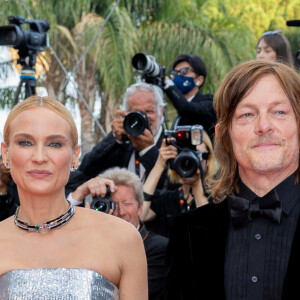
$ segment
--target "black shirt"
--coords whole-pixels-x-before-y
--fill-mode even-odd
[[[150,207],[156,214],[155,221],[151,229],[157,233],[167,237],[169,237],[170,228],[174,217],[191,209],[195,209],[196,207],[194,199],[191,201],[189,206],[183,196],[183,192],[181,186],[179,189],[173,190],[167,190],[163,192],[159,195],[156,195],[152,202]]]
[[[273,299],[271,300],[281,299],[283,285],[287,270],[293,240],[300,211],[300,203],[296,200],[299,196],[300,190],[299,185],[294,185],[296,175],[292,174],[275,188],[282,205],[282,213],[281,224],[278,224],[263,216],[260,216],[251,221],[247,225],[236,229],[230,224],[226,250],[225,269],[225,288],[226,298],[231,300],[244,299],[242,300],[251,299],[260,300]],[[240,192],[239,196],[251,201],[256,201],[258,196],[240,181]]]

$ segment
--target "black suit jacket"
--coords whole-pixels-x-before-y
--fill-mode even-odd
[[[227,199],[219,204],[208,204],[185,214],[180,215],[174,220],[169,245],[167,249],[167,286],[166,299],[184,299],[188,300],[199,299],[216,299],[220,300],[225,299],[224,284],[224,272],[225,252],[228,230],[229,217]],[[282,300],[300,299],[299,281],[300,259],[300,223],[298,219],[298,223],[294,239],[282,296]]]
[[[176,109],[178,114],[181,118],[179,124],[180,125],[191,125],[198,124],[202,125],[204,129],[208,134],[213,142],[213,138],[215,130],[214,128],[216,124],[216,114],[213,107],[213,94],[202,94],[199,90],[192,100],[189,103],[184,96],[175,85],[166,89],[165,92],[173,104]]]
[[[71,172],[69,180],[66,189],[66,195],[75,190],[80,185],[86,181],[98,175],[108,169],[114,167],[127,168],[133,151],[135,151],[131,143],[118,143],[111,132],[95,146],[94,146],[92,150],[85,155],[82,160],[79,167],[75,172]],[[156,144],[148,151],[144,155],[140,157],[140,161],[145,168],[146,176],[147,177],[152,169],[158,157],[160,148],[164,135],[162,132]],[[158,188],[162,188],[166,176],[166,172],[164,172],[158,185]]]
[[[143,240],[146,254],[148,271],[148,286],[149,300],[164,300],[165,274],[165,255],[166,249],[168,242],[167,238],[147,230],[144,224],[140,222],[140,230],[139,230]]]

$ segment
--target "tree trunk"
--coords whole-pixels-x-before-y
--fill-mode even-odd
[[[77,74],[76,80],[78,85],[78,89],[81,93],[86,101],[85,104],[82,98],[78,95],[78,103],[80,111],[81,121],[81,157],[86,153],[90,151],[95,144],[96,139],[95,136],[94,124],[93,119],[87,107],[86,104],[90,107],[91,112],[94,112],[95,100],[97,85],[95,75],[95,62],[90,62],[87,68],[86,66],[86,61],[83,61],[78,69]]]
[[[58,99],[57,99],[57,95],[60,90],[63,86],[67,77],[59,65],[56,59],[52,55],[50,66],[48,71],[46,72],[46,76],[47,80],[45,80],[44,85],[47,90],[49,96],[56,99],[60,101],[60,102],[64,104],[65,102],[64,91],[58,95]]]

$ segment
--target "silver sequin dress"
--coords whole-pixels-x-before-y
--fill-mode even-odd
[[[7,300],[71,300],[119,300],[119,292],[116,286],[99,274],[91,270],[71,268],[55,268],[53,269],[26,269],[10,271],[0,276],[0,300]]]

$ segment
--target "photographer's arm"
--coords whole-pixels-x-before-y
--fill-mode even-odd
[[[209,94],[203,95],[202,94],[201,101],[193,101],[189,102],[175,85],[171,85],[166,89],[164,90],[166,94],[173,104],[179,115],[183,117],[187,117],[194,120],[209,119],[216,122],[216,116],[213,107],[213,95]],[[196,94],[195,98],[198,95]]]
[[[110,187],[110,191],[113,192],[116,190],[116,186],[115,186],[113,181],[108,179],[102,178],[98,176],[89,180],[77,187],[77,188],[72,194],[72,198],[78,202],[82,202],[86,196],[90,194],[93,196],[99,196],[103,197],[106,195],[107,189],[106,187],[108,186]]]
[[[143,209],[142,213],[140,217],[142,221],[149,221],[155,219],[156,213],[150,208],[151,204],[151,198],[154,194],[161,175],[165,169],[167,160],[170,159],[175,158],[177,154],[177,150],[174,146],[170,145],[166,146],[166,141],[164,138],[162,145],[160,149],[158,158],[155,164],[145,182],[143,188],[144,193],[148,194],[150,199],[145,199],[146,201],[144,202]]]

